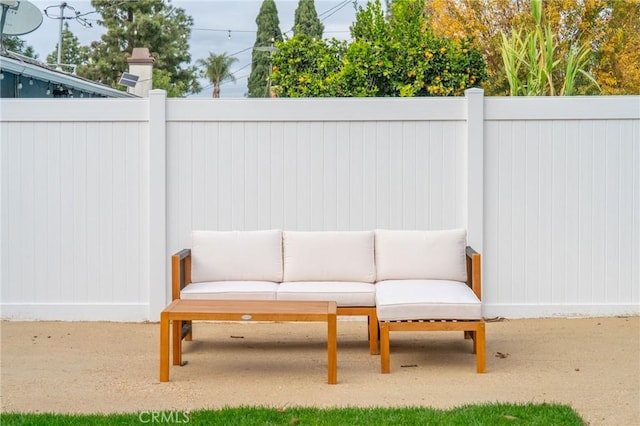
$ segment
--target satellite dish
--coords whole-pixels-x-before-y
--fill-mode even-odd
[[[42,12],[34,5],[28,1],[24,0],[0,0],[0,4],[2,7],[2,15],[3,25],[0,29],[3,35],[14,35],[14,36],[27,34],[35,30],[42,24],[43,20]]]

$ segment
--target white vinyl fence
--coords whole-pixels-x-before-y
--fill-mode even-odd
[[[165,99],[163,91],[152,91],[150,99],[2,100],[0,104],[1,226],[1,307],[3,319],[155,321],[170,298],[169,255],[188,246],[191,229],[245,230],[260,229],[327,230],[468,228],[470,245],[483,253],[483,298],[485,316],[525,317],[640,314],[640,97],[485,98],[480,90],[472,89],[462,98],[362,99],[287,99],[223,100]]]
[[[640,99],[634,98],[486,99],[485,129],[484,244],[484,292],[489,312],[510,317],[526,316],[622,314],[640,312]]]

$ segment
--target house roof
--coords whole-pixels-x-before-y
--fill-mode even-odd
[[[10,72],[22,76],[29,77],[54,84],[59,84],[89,93],[94,93],[102,96],[114,98],[138,97],[129,93],[115,89],[109,86],[83,78],[71,73],[52,68],[47,65],[32,58],[17,54],[13,52],[6,51],[0,53],[0,70]]]

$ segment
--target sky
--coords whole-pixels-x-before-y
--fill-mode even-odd
[[[247,80],[250,72],[251,51],[256,35],[256,17],[262,4],[262,0],[172,0],[170,4],[184,9],[194,20],[190,41],[190,51],[193,65],[199,59],[204,59],[212,52],[218,54],[225,52],[239,58],[232,68],[237,82],[225,82],[221,87],[221,97],[232,98],[244,97],[247,91]],[[316,0],[315,4],[318,15],[325,27],[324,38],[350,39],[349,29],[355,18],[355,3],[364,6],[367,1]],[[31,33],[20,37],[33,47],[41,60],[45,60],[48,55],[54,52],[59,36],[60,21],[43,15],[43,24]],[[96,21],[100,16],[95,13],[83,16],[92,24],[92,28],[85,28],[75,20],[68,19],[64,20],[82,45],[89,45],[91,41],[98,40],[105,30]],[[281,29],[284,33],[292,28],[298,0],[275,0],[278,11]],[[47,9],[50,17],[60,16],[60,1],[28,0],[41,10]],[[65,0],[67,4],[82,14],[92,12],[91,2],[86,0]],[[205,80],[201,80],[203,91],[193,97],[211,97],[212,85]],[[70,9],[65,9],[65,16],[70,17],[75,13]]]

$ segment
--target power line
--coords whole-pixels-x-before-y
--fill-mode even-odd
[[[346,0],[338,4],[327,10],[326,10],[318,15],[319,18],[323,16],[323,15],[327,15],[327,16],[320,20],[323,20],[329,17],[339,10],[346,6],[347,4],[352,2],[352,0]],[[354,4],[357,2],[353,2]],[[336,9],[335,11],[333,10]]]
[[[321,23],[322,22],[330,17],[342,9],[350,3],[352,3],[352,0],[347,0],[342,3],[341,3],[338,8],[329,14],[325,16],[321,19]],[[354,1],[353,4],[355,5],[357,2]]]
[[[241,53],[243,53],[247,51],[252,49],[253,47],[254,46],[250,46],[248,47],[243,49],[239,51],[233,53],[228,56],[235,56]]]
[[[317,15],[321,23],[330,17],[342,9],[350,3],[356,4],[357,0],[345,0]],[[294,31],[294,27],[282,33],[285,35]],[[324,33],[338,33],[350,32],[348,31],[333,31],[329,32]],[[319,18],[324,15],[327,15],[322,18]]]

